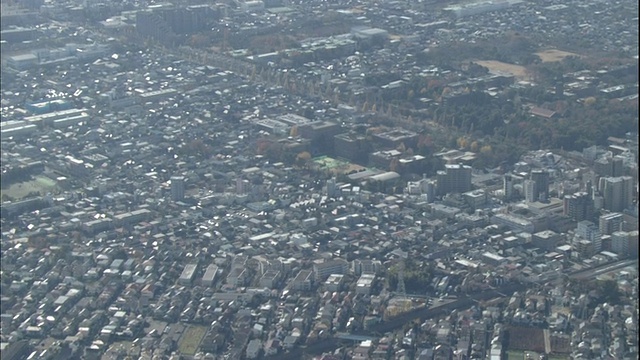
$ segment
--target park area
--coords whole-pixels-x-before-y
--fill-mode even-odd
[[[49,192],[55,192],[57,189],[57,185],[55,181],[44,176],[36,176],[30,180],[12,184],[6,187],[2,186],[1,192],[2,202],[9,200],[12,201],[19,201],[31,197],[44,195]]]
[[[183,334],[180,339],[178,346],[178,351],[183,355],[195,355],[199,347],[202,340],[206,334],[207,328],[203,326],[189,326]]]

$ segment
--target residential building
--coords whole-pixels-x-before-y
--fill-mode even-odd
[[[197,264],[187,264],[183,270],[183,271],[180,276],[178,282],[182,285],[187,286],[191,285],[195,276],[198,266]]]
[[[309,270],[300,270],[293,280],[291,284],[291,289],[299,291],[309,291],[313,284],[314,280],[313,276],[313,272]]]
[[[600,178],[599,185],[599,192],[604,196],[604,209],[615,212],[619,212],[630,207],[633,201],[633,178],[628,176],[623,176],[621,177],[612,177]]]
[[[587,220],[593,218],[593,201],[591,196],[586,192],[579,192],[572,195],[565,195],[563,201],[563,215],[568,216],[577,221]]]
[[[346,274],[349,267],[348,262],[342,259],[333,259],[335,260],[330,260],[320,263],[314,263],[313,268],[314,274],[317,281],[323,280],[332,274]]]
[[[217,276],[218,270],[218,266],[215,264],[210,264],[205,271],[205,272],[202,278],[202,286],[210,287],[213,286]]]
[[[621,213],[607,213],[599,217],[599,230],[601,234],[611,235],[614,232],[622,230],[622,226],[624,221],[624,215]]]
[[[601,251],[602,247],[600,231],[598,226],[591,221],[583,220],[578,223],[576,230],[576,235],[580,236],[581,238],[589,241],[593,243],[595,252]]]
[[[364,274],[360,276],[361,277],[357,280],[356,287],[356,294],[370,295],[373,283],[374,283],[375,279],[375,275],[373,274]]]
[[[546,250],[552,250],[556,248],[562,237],[562,235],[550,230],[543,231],[532,234],[532,245],[540,248]]]

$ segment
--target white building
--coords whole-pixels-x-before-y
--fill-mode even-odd
[[[371,292],[372,287],[373,283],[375,280],[375,275],[371,274],[363,274],[358,280],[356,284],[356,293],[358,294],[369,295]]]

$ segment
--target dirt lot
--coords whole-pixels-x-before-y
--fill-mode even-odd
[[[493,60],[479,60],[474,62],[477,64],[483,66],[487,68],[491,71],[496,71],[511,74],[515,76],[519,80],[531,80],[531,77],[527,70],[524,66],[516,65]]]
[[[543,51],[534,53],[544,62],[555,62],[560,61],[569,56],[581,56],[578,54],[572,53],[559,50],[555,49],[550,49]]]

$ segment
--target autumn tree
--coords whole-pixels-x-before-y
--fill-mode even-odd
[[[308,162],[309,162],[311,158],[311,154],[309,152],[305,151],[303,151],[296,156],[296,165],[300,167],[304,167],[308,166]]]

